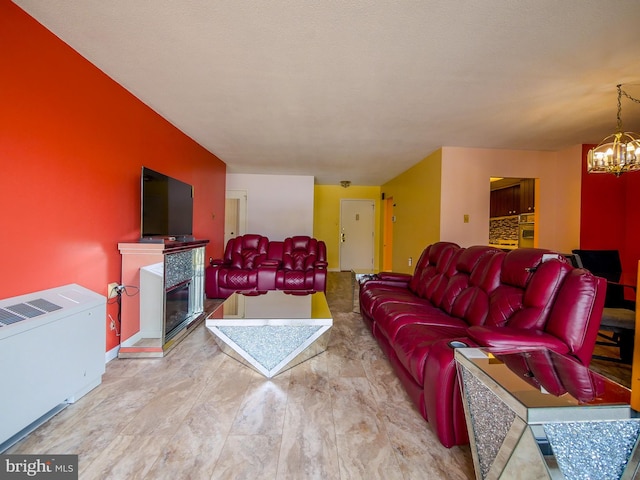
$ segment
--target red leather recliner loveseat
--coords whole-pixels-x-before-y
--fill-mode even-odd
[[[254,234],[247,234],[230,239],[226,245],[224,259],[210,259],[210,263],[205,272],[205,291],[207,298],[226,298],[236,291],[261,293],[270,290],[282,290],[294,293],[309,293],[315,291],[326,291],[326,276],[327,270],[326,247],[324,242],[308,236],[291,236],[282,241],[271,241],[265,236]]]
[[[573,268],[561,254],[542,249],[522,248],[507,252],[487,246],[475,246],[464,248],[450,242],[438,242],[426,248],[418,261],[413,275],[394,273],[380,273],[377,278],[361,284],[359,298],[362,317],[388,358],[402,384],[419,411],[429,423],[445,447],[469,443],[454,357],[454,345],[449,342],[458,341],[468,345],[500,348],[529,347],[545,347],[589,365],[601,319],[607,282],[583,269]]]

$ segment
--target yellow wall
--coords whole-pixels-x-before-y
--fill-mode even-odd
[[[393,224],[393,271],[412,273],[417,260],[426,246],[440,240],[440,222],[442,150],[437,150],[420,162],[382,186],[382,191],[386,198],[393,198],[394,208],[393,213],[397,219]],[[408,261],[411,256],[413,265],[409,266]]]
[[[555,152],[479,149],[475,148],[445,147],[433,153],[411,168],[383,185],[382,190],[386,198],[393,197],[395,221],[393,225],[393,271],[413,273],[413,266],[408,266],[408,258],[412,258],[414,264],[426,246],[437,241],[452,241],[464,247],[488,243],[489,221],[490,177],[495,176],[538,179],[536,186],[538,228],[538,247],[568,252],[579,246],[581,158],[581,145]],[[465,223],[464,216],[469,215],[469,222]]]
[[[381,193],[380,186],[352,186],[345,188],[335,185],[316,185],[314,189],[314,237],[324,241],[327,247],[328,270],[339,270],[340,204],[340,199],[360,199],[373,200],[375,209],[375,232],[374,245],[376,246],[374,254],[374,269],[379,269],[380,261],[380,213],[381,207],[380,203]]]

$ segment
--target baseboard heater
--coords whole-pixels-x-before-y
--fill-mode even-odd
[[[100,384],[104,370],[106,301],[105,297],[78,285],[72,284],[16,297],[0,300],[0,387],[3,393],[0,403],[0,452],[4,451],[68,404],[74,402]]]

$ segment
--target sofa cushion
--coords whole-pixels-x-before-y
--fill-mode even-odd
[[[549,308],[555,299],[555,294],[564,276],[570,268],[565,259],[560,255],[552,255],[549,251],[541,249],[526,248],[513,250],[506,255],[503,262],[500,278],[500,285],[495,289],[490,298],[489,314],[485,324],[500,326],[510,325],[516,328],[543,328],[550,312]],[[541,276],[530,286],[529,284],[537,275]],[[555,261],[547,264],[547,260]]]
[[[540,265],[530,281],[524,293],[522,309],[507,321],[507,325],[514,328],[533,329],[542,330],[548,320],[551,308],[556,300],[556,297],[565,277],[572,267],[566,263],[555,260],[551,260]]]
[[[424,296],[424,289],[433,276],[443,272],[448,266],[452,256],[460,247],[456,244],[449,242],[437,242],[430,246],[427,252],[428,257],[428,261],[420,271],[416,271],[409,284],[409,290],[419,296]]]
[[[456,317],[464,319],[468,325],[476,325],[485,323],[489,311],[490,295],[499,286],[501,267],[504,257],[504,253],[494,249],[483,249],[472,267],[468,272],[466,278],[466,285],[458,292],[459,285],[453,285],[456,279],[452,279],[452,288],[446,293],[441,306],[443,310]]]
[[[284,288],[294,290],[311,290],[313,286],[313,275],[305,271],[296,270],[286,271],[281,270],[276,273],[276,283],[278,287],[284,289]]]
[[[371,317],[379,318],[378,314],[376,313],[378,309],[390,303],[399,304],[407,304],[425,306],[431,305],[429,301],[414,294],[405,288],[390,286],[376,286],[375,288],[369,289],[360,296],[360,306],[362,313]]]
[[[418,324],[445,327],[453,327],[459,329],[464,329],[468,327],[464,320],[453,317],[434,306],[430,305],[421,306],[413,304],[390,304],[382,305],[378,311],[374,328],[374,336],[383,335],[391,342],[395,341],[396,336],[399,330],[405,325]]]
[[[252,269],[257,268],[262,260],[266,259],[267,250],[269,241],[267,237],[255,234],[247,234],[242,236],[236,237],[229,240],[225,252],[225,262],[229,268],[236,269]]]
[[[392,299],[399,295],[408,298],[412,298],[416,296],[409,290],[409,285],[411,277],[407,276],[395,276],[391,279],[384,276],[382,278],[369,280],[364,283],[359,285],[359,302],[361,313],[366,317],[371,317],[371,312],[374,304],[380,301],[382,297]]]
[[[253,269],[257,267],[261,262],[261,260],[265,259],[266,255],[262,253],[255,249],[246,249],[241,252],[233,252],[232,255],[230,268],[237,269]]]
[[[284,239],[283,254],[283,263],[282,268],[290,270],[296,270],[301,271],[313,269],[318,258],[318,243],[316,239],[306,236],[297,236]]]
[[[415,292],[417,296],[427,299],[434,305],[439,304],[447,286],[449,279],[455,274],[459,256],[466,250],[456,247],[452,247],[446,251],[449,255],[443,255],[441,259],[435,263],[435,270],[429,278],[419,284]]]
[[[571,354],[580,359],[584,364],[588,364],[594,348],[598,332],[606,295],[601,292],[606,291],[606,280],[595,276],[583,269],[573,269],[565,278],[545,327],[545,332],[563,340],[567,345]]]
[[[258,274],[256,269],[251,270],[247,269],[220,269],[218,282],[226,288],[234,291],[255,289],[257,286],[257,278]]]
[[[530,279],[537,268],[551,252],[543,249],[527,248],[523,248],[510,251],[506,256],[503,263],[503,268],[501,274],[501,283],[525,289]]]

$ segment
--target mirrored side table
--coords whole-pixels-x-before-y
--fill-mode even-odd
[[[545,349],[513,350],[508,352],[481,348],[456,348],[455,355],[462,392],[463,403],[477,479],[636,479],[640,457],[638,442],[640,434],[640,419],[630,406],[630,390],[590,370],[578,362]]]

